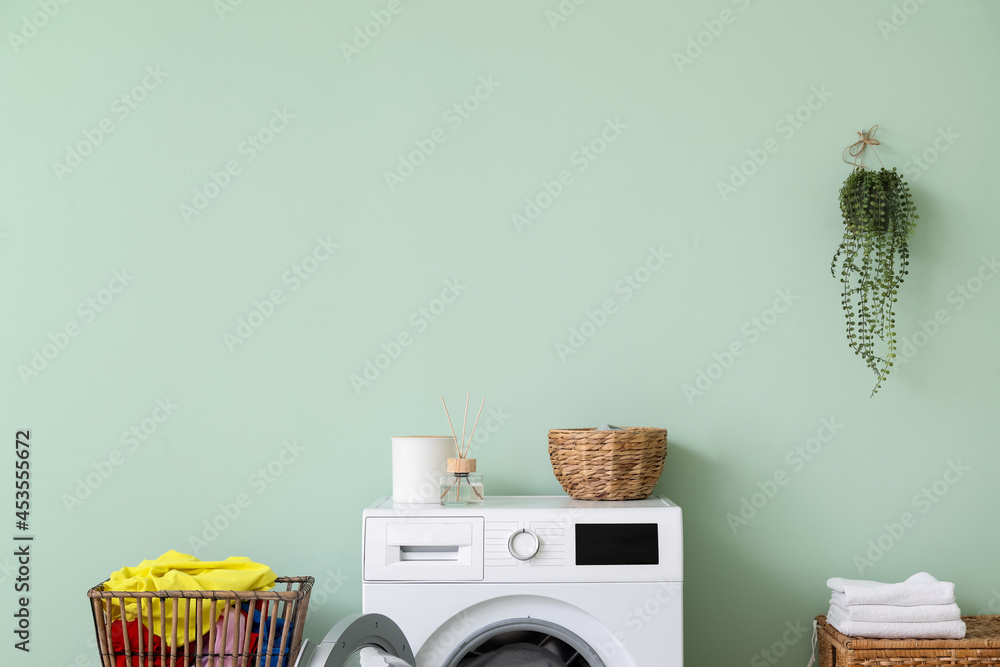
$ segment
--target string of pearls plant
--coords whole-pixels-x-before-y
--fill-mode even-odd
[[[877,125],[866,132],[859,132],[861,139],[844,151],[855,158],[854,168],[843,184],[839,194],[840,207],[845,226],[844,236],[831,262],[831,273],[835,278],[839,267],[848,344],[874,373],[876,382],[871,395],[876,395],[889,374],[896,354],[895,306],[899,288],[908,272],[909,260],[908,238],[918,218],[908,185],[894,169],[869,170],[862,165],[861,156],[866,146],[880,145],[874,138]]]

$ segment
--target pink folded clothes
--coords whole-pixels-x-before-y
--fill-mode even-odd
[[[872,581],[832,578],[827,581],[828,587],[835,593],[843,593],[847,608],[856,605],[877,605],[910,606],[949,604],[955,603],[954,584],[950,582],[940,582],[925,571],[912,576],[903,582],[890,584]]]
[[[842,633],[849,636],[873,638],[894,639],[964,639],[966,632],[966,625],[962,620],[954,621],[903,623],[851,621],[840,616],[835,610],[831,609],[827,621]]]
[[[231,606],[228,611],[228,623],[226,619],[226,614],[220,615],[215,627],[215,643],[213,655],[206,655],[202,661],[202,667],[235,667],[237,663],[235,657],[246,642],[246,635],[249,625],[247,615]],[[208,635],[206,634],[206,648],[203,650],[207,653],[211,650],[207,647]],[[240,646],[237,646],[237,620]],[[222,657],[222,660],[217,660],[214,656]],[[254,648],[252,640],[250,650]],[[251,636],[251,640],[257,639]]]

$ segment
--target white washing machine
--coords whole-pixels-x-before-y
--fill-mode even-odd
[[[564,496],[488,497],[482,505],[457,508],[396,504],[386,497],[365,510],[363,520],[363,613],[342,620],[318,646],[305,641],[297,667],[339,667],[358,664],[406,664],[418,667],[464,667],[468,665],[557,664],[573,667],[682,667],[682,510],[667,499],[655,497],[639,501],[576,501]],[[544,661],[516,662],[515,652],[546,651]],[[359,657],[364,646],[370,663]],[[373,652],[383,657],[371,663]]]

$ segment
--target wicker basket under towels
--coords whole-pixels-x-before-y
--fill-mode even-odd
[[[651,493],[661,474],[666,454],[666,429],[630,427],[622,430],[563,429],[549,430],[549,454],[555,475],[565,491],[572,498],[582,500],[635,500],[647,498]]]
[[[1000,616],[962,616],[967,628],[966,638],[959,640],[900,639],[870,639],[845,636],[826,622],[825,616],[818,616],[817,623],[819,667],[872,667],[876,666],[919,667],[1000,666]]]

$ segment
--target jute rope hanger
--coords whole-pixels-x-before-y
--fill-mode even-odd
[[[842,155],[843,162],[861,168],[865,168],[863,164],[863,155],[864,151],[868,146],[872,146],[872,151],[884,169],[884,165],[873,147],[881,144],[874,136],[878,128],[878,124],[874,124],[867,132],[858,130],[859,140],[845,149]],[[847,160],[845,155],[849,155],[854,159],[853,162]]]

